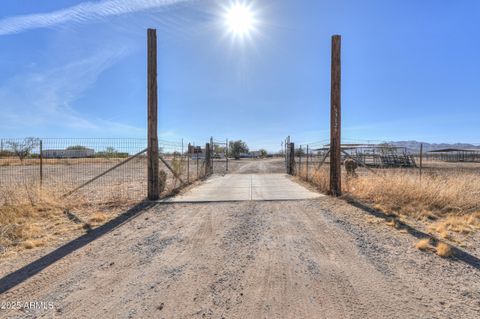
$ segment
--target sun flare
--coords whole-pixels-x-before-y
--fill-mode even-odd
[[[242,3],[236,3],[232,4],[229,8],[226,9],[225,16],[225,23],[227,28],[227,32],[237,37],[242,37],[249,36],[253,30],[254,32],[256,22],[254,13],[252,9],[249,5]]]

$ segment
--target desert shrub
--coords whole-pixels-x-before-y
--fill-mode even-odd
[[[357,197],[377,204],[386,210],[417,217],[446,217],[452,214],[460,215],[473,213],[480,210],[480,183],[476,174],[456,174],[424,176],[421,181],[416,173],[405,171],[387,171],[382,174],[375,175],[370,174],[352,180],[348,192]]]
[[[377,170],[377,175],[369,172],[361,174],[355,178],[345,176],[342,185],[344,193],[373,205],[376,209],[386,212],[409,216],[434,222],[434,230],[444,238],[448,238],[448,231],[466,234],[480,228],[480,182],[479,175],[472,172],[458,171],[434,172],[423,175],[421,182],[417,171],[409,170]],[[310,169],[308,181],[317,187],[319,191],[327,193],[329,189],[329,174],[328,167],[323,167],[319,169]],[[305,179],[306,172],[302,170],[300,177]]]

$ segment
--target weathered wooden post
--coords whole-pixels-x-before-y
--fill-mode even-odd
[[[294,175],[295,173],[295,155],[294,144],[293,142],[289,144],[289,164],[288,162],[289,172],[287,172],[291,175]]]
[[[210,169],[211,169],[210,165],[211,157],[210,147],[210,143],[206,143],[205,150],[205,175],[207,176],[209,175],[211,171]]]
[[[332,40],[331,75],[331,130],[330,153],[330,195],[337,197],[337,196],[341,196],[341,35],[333,35]]]
[[[147,153],[148,187],[148,200],[157,200],[159,197],[159,154],[157,128],[157,105],[158,101],[157,90],[157,44],[156,29],[147,29],[147,36],[148,50],[147,57],[147,78],[148,122],[148,148]]]
[[[44,141],[40,140],[40,146],[39,144],[40,150],[39,156],[40,164],[40,186],[44,185],[43,184],[43,142]]]

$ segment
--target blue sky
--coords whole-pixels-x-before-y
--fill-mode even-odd
[[[216,138],[243,139],[253,148],[279,149],[281,140],[288,134],[297,142],[312,142],[329,138],[330,35],[342,34],[342,76],[343,136],[346,140],[419,140],[429,142],[466,142],[479,143],[478,128],[480,92],[480,1],[418,0],[389,1],[381,0],[278,0],[242,1],[252,6],[257,20],[256,29],[247,40],[235,39],[226,33],[222,14],[231,1],[119,0],[98,1],[4,0],[0,7],[0,137],[38,136],[45,137],[145,137],[146,130],[146,27],[157,28],[159,47],[159,130],[161,138],[202,143],[213,134]]]

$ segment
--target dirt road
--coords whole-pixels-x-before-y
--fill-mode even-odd
[[[179,204],[158,204],[146,209],[109,231],[95,232],[83,240],[89,244],[72,245],[62,251],[64,257],[53,263],[43,260],[37,266],[46,268],[36,274],[28,275],[1,296],[0,301],[37,301],[52,302],[53,309],[12,311],[0,310],[1,317],[133,318],[476,318],[480,313],[480,272],[477,267],[458,261],[445,259],[414,249],[415,238],[408,234],[395,231],[383,223],[369,223],[367,213],[340,200],[324,198],[292,201]],[[1,278],[0,289],[9,283]]]
[[[280,158],[273,158],[268,159],[251,159],[229,160],[229,173],[244,174],[264,174],[285,173],[285,166],[284,161]]]

